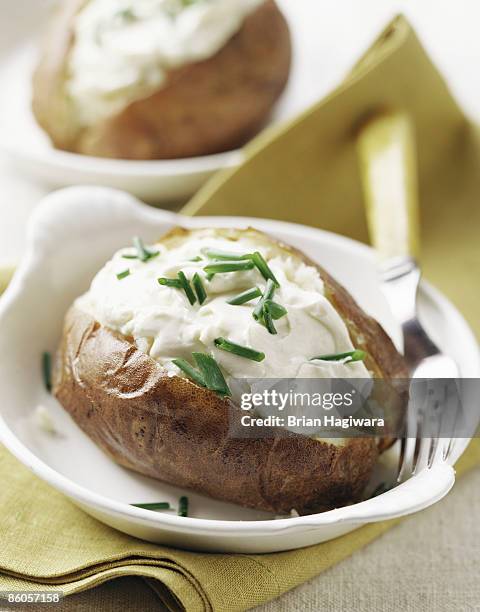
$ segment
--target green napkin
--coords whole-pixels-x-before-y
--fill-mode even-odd
[[[475,137],[404,18],[397,18],[379,38],[336,92],[285,127],[268,130],[246,148],[247,161],[241,168],[217,175],[185,209],[190,214],[237,214],[278,218],[316,225],[362,239],[367,239],[352,134],[358,119],[384,105],[408,109],[415,121],[419,144],[422,211],[424,219],[424,263],[428,276],[457,302],[479,330],[477,278],[480,260],[478,237],[480,178]],[[333,541],[296,551],[263,555],[225,555],[196,553],[176,550],[136,540],[95,521],[26,470],[4,450],[0,448],[0,478],[3,484],[0,495],[0,589],[60,590],[69,595],[118,577],[133,576],[146,577],[169,610],[212,611],[244,610],[270,600],[337,563],[388,530],[396,521],[368,525]],[[480,441],[475,439],[457,467],[460,473],[480,463]],[[117,592],[119,602],[131,602],[131,582],[123,581]]]
[[[0,479],[3,484],[0,499],[0,591],[17,590],[61,591],[66,595],[94,587],[106,581],[125,576],[143,576],[155,582],[158,595],[169,610],[234,612],[245,610],[274,598],[332,566],[381,535],[399,521],[371,524],[335,540],[301,550],[263,555],[215,554],[182,551],[144,542],[116,531],[90,517],[19,464],[4,448],[0,448]],[[480,463],[480,440],[475,439],[457,466],[458,472],[462,473]]]

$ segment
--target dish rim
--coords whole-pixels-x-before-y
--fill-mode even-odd
[[[305,516],[258,520],[225,520],[184,517],[155,512],[133,507],[125,502],[117,501],[93,491],[61,474],[38,457],[23,443],[9,427],[0,412],[0,440],[15,457],[36,475],[63,494],[85,506],[123,519],[132,520],[157,529],[162,528],[175,532],[232,535],[243,535],[267,536],[282,532],[301,531],[344,522],[360,507],[364,508],[372,499],[320,513]],[[205,226],[205,219],[214,226],[256,225],[261,229],[275,233],[275,228],[284,230],[292,235],[313,237],[343,247],[350,251],[371,255],[373,250],[368,246],[347,237],[323,230],[298,224],[259,218],[241,217],[185,217],[166,211],[153,209],[128,196],[131,206],[137,208],[139,219],[146,221],[162,220],[192,227]],[[20,266],[0,302],[0,319],[16,300],[20,299],[25,280],[31,272],[29,267],[35,247],[34,242],[35,227],[41,220],[47,201],[58,200],[59,194],[66,191],[90,191],[90,187],[72,187],[46,197],[32,217],[29,227],[27,247]],[[421,293],[435,304],[461,327],[471,343],[471,348],[478,348],[475,336],[460,312],[442,293],[424,281],[421,287]],[[105,195],[120,194],[115,190],[99,188]],[[480,373],[480,350],[473,368]]]

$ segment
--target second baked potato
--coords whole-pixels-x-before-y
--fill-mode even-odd
[[[47,34],[33,81],[33,112],[57,148],[93,156],[130,159],[167,159],[199,156],[234,149],[244,144],[261,128],[287,81],[290,67],[291,49],[288,25],[273,0],[164,0],[64,0]]]

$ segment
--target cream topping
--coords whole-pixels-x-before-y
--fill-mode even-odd
[[[74,42],[68,66],[67,92],[75,104],[80,124],[88,125],[119,112],[132,101],[148,95],[160,88],[167,82],[169,70],[206,59],[216,54],[240,28],[246,17],[256,9],[264,0],[89,0],[76,17],[74,25]]]
[[[148,248],[160,251],[160,255],[145,262],[121,257],[136,252],[131,248],[122,249],[97,273],[88,292],[77,300],[76,306],[90,314],[103,325],[133,338],[138,348],[149,355],[172,373],[184,376],[171,361],[179,356],[192,362],[191,352],[195,351],[212,353],[228,379],[237,378],[360,378],[371,377],[363,362],[349,362],[308,361],[314,356],[346,352],[354,349],[345,323],[325,295],[323,282],[316,268],[307,265],[286,252],[281,254],[248,236],[238,241],[231,241],[206,231],[169,250],[161,243]],[[273,298],[287,309],[287,315],[274,322],[278,333],[273,336],[251,316],[257,300],[238,306],[228,304],[226,300],[256,285],[263,291],[266,282],[257,269],[238,272],[217,274],[209,282],[203,269],[208,261],[202,254],[207,247],[242,254],[259,250],[281,284]],[[159,285],[157,277],[175,278],[181,269],[190,280],[196,271],[201,277],[208,296],[203,305],[190,305],[183,290]],[[216,337],[224,337],[235,343],[264,352],[267,357],[260,363],[217,349],[213,343]],[[130,275],[120,280],[116,275],[129,268]],[[191,261],[201,254],[203,261]]]

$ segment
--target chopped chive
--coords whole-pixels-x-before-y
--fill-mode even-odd
[[[130,275],[130,270],[128,269],[125,270],[117,274],[116,275],[118,280],[124,279],[125,278]]]
[[[195,273],[192,280],[192,283],[200,305],[202,305],[206,299],[207,295],[203,285],[202,280],[199,274]]]
[[[287,314],[287,310],[281,305],[271,300],[265,300],[264,307],[269,309],[271,315],[273,320],[277,320],[281,318]]]
[[[157,503],[149,503],[129,504],[134,507],[155,511],[158,510],[167,510],[172,508],[168,502],[159,502]]]
[[[207,386],[204,378],[201,373],[197,371],[194,367],[185,360],[181,358],[177,358],[172,360],[172,364],[173,363],[187,375],[187,377],[197,384],[203,387]]]
[[[136,235],[133,239],[134,246],[137,250],[137,258],[141,260],[141,261],[145,263],[150,259],[159,255],[159,251],[149,251],[145,246],[141,238]]]
[[[265,302],[263,310],[263,320],[267,329],[269,333],[273,335],[277,334],[277,331],[274,325],[273,320],[272,314],[268,305]],[[269,303],[269,300],[265,301]]]
[[[210,249],[203,249],[202,252],[204,255],[210,259],[217,260],[237,261],[246,260],[250,259],[251,255],[249,254],[241,254],[233,252],[229,252],[220,250]]]
[[[259,362],[263,361],[265,358],[265,353],[246,347],[239,345],[221,337],[214,339],[214,344],[220,349],[251,360]]]
[[[359,350],[355,350],[348,352],[342,353],[318,356],[311,358],[310,361],[314,360],[333,361],[340,361],[346,359],[348,359],[347,363],[350,363],[358,361],[362,361],[366,356],[366,352]]]
[[[191,305],[195,304],[196,300],[196,296],[191,287],[190,283],[186,277],[183,271],[178,271],[178,278],[181,283],[183,289]]]
[[[51,354],[48,352],[43,352],[42,357],[42,371],[44,383],[46,390],[50,393],[52,389],[51,376]]]
[[[263,317],[264,305],[267,300],[271,300],[275,291],[275,284],[272,279],[268,279],[265,288],[264,292],[262,297],[257,304],[252,314],[254,319],[258,321],[261,321]]]
[[[175,279],[165,278],[162,277],[157,279],[158,283],[163,286],[171,287],[179,289],[183,289],[183,285],[179,279]]]
[[[197,262],[202,261],[202,257],[201,256],[197,256],[192,258],[188,261],[194,262]]]
[[[262,294],[261,290],[257,286],[247,290],[241,293],[227,301],[228,304],[233,305],[241,305],[256,298],[261,296]]]
[[[260,252],[256,251],[251,257],[252,261],[265,279],[266,280],[271,279],[278,288],[280,285],[278,281],[266,261],[263,257]]]
[[[182,495],[179,499],[178,516],[186,517],[188,516],[189,502],[188,497]]]
[[[130,260],[133,260],[138,259],[138,255],[124,254],[123,253],[122,258]]]
[[[208,273],[220,273],[233,272],[245,270],[249,270],[254,268],[254,262],[250,260],[227,260],[223,261],[215,261],[206,265],[203,270]]]
[[[213,357],[203,353],[193,352],[192,355],[202,375],[208,389],[216,391],[220,394],[230,396],[231,392],[217,363]]]
[[[207,281],[210,282],[213,278],[215,275],[215,273],[208,273],[206,276]]]

